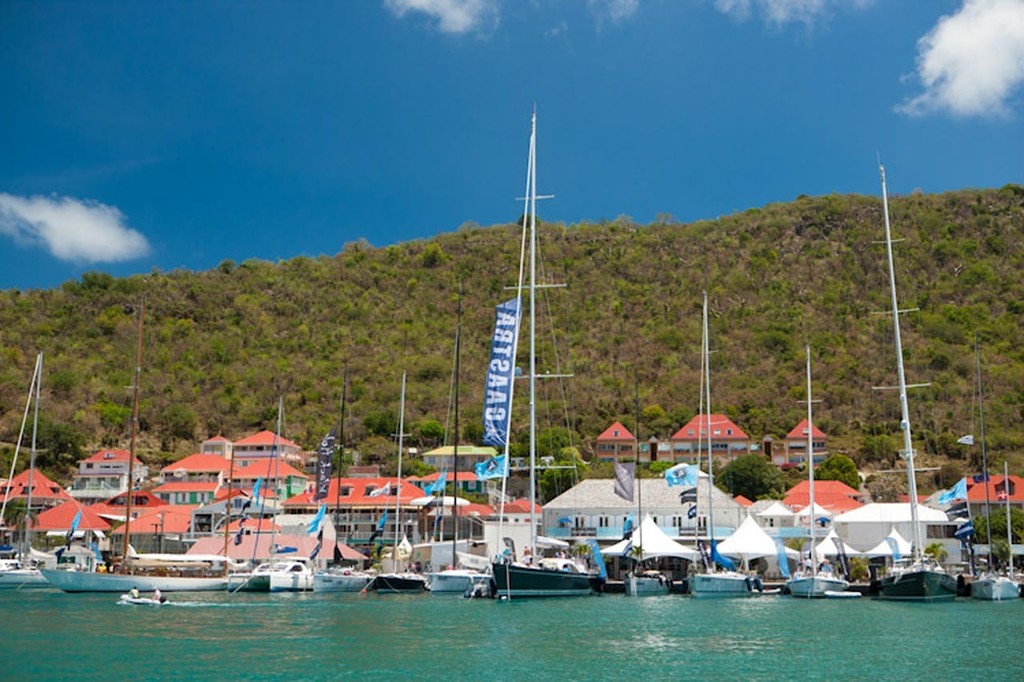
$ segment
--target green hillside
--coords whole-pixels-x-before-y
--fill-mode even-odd
[[[336,256],[222,264],[210,272],[163,271],[120,280],[94,272],[54,290],[0,292],[0,441],[15,442],[36,351],[46,354],[40,437],[43,464],[57,473],[73,465],[75,451],[126,444],[136,333],[134,306],[144,295],[147,309],[141,387],[141,449],[154,463],[196,450],[200,439],[219,433],[235,438],[275,425],[278,395],[285,399],[285,435],[312,449],[337,417],[344,367],[349,380],[346,440],[369,456],[390,453],[401,371],[409,372],[406,422],[413,446],[432,447],[449,408],[458,284],[463,285],[461,421],[468,441],[477,438],[494,305],[512,295],[521,243],[517,224],[484,228],[473,225],[430,239],[376,249],[366,242],[347,243]],[[641,437],[670,435],[698,410],[701,290],[710,292],[713,408],[725,412],[755,439],[784,436],[803,416],[804,343],[813,345],[817,422],[839,450],[869,469],[893,464],[899,413],[895,395],[870,389],[896,382],[891,324],[889,307],[880,198],[835,195],[778,204],[692,225],[665,219],[642,227],[623,217],[612,222],[541,226],[544,269],[549,280],[568,284],[566,291],[544,289],[554,312],[560,361],[545,347],[540,371],[572,371],[570,412],[576,439],[586,456],[599,432],[617,418],[632,428],[636,385],[644,418]],[[1024,445],[1024,346],[1020,344],[1024,291],[1024,187],[1009,185],[999,189],[897,197],[891,201],[895,254],[901,307],[921,309],[903,318],[908,381],[932,383],[911,396],[912,419],[925,462],[969,456],[955,440],[976,427],[974,333],[978,335],[983,367],[988,445],[995,456],[1013,455]],[[541,402],[542,427],[560,419],[554,400]]]

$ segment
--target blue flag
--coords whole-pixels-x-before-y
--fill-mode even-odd
[[[790,573],[788,557],[784,541],[780,538],[776,538],[775,540],[777,551],[777,559],[779,566],[781,576],[786,579],[789,579],[791,575]]]
[[[310,534],[315,533],[319,530],[322,522],[323,522],[326,512],[326,504],[322,504],[315,517],[311,521],[306,532]]]
[[[83,510],[79,509],[74,517],[70,527],[66,535],[66,542],[70,543],[74,535],[78,528],[81,521],[82,515],[82,511]]]
[[[712,539],[711,542],[711,560],[727,570],[735,570],[735,565],[733,561],[722,555],[718,552],[716,540]]]
[[[623,537],[628,538],[632,535],[634,528],[634,513],[630,512],[624,522],[623,531]]]
[[[444,470],[436,481],[426,486],[423,490],[429,495],[434,495],[439,494],[443,495],[446,485],[447,471]]]
[[[598,569],[598,574],[600,578],[606,580],[608,576],[604,559],[601,551],[596,539],[590,537],[587,542],[594,560]]]
[[[961,525],[954,533],[954,537],[961,540],[968,540],[974,533],[973,521],[969,520]]]
[[[385,509],[369,538],[367,542],[371,544],[382,534],[386,524],[388,516],[388,511],[385,507]]]
[[[683,463],[669,469],[664,472],[664,477],[669,487],[685,485],[691,487],[696,486],[698,482],[698,474],[699,470],[697,466]]]
[[[258,505],[261,492],[262,483],[262,479],[260,476],[253,487],[252,492],[250,497],[250,501],[254,504]]]
[[[688,510],[687,515],[688,519],[692,519],[696,518],[697,514],[697,507],[694,503]]]
[[[989,481],[989,476],[987,472],[971,476],[973,481],[976,485],[977,483],[981,483]]]
[[[939,496],[938,500],[939,504],[949,504],[958,499],[967,499],[967,491],[966,478],[963,478],[946,492]]]
[[[902,559],[898,544],[895,538],[891,537],[886,537],[885,540],[889,546],[892,553],[892,557],[894,561],[898,561]]]
[[[502,478],[507,476],[508,470],[507,455],[501,455],[476,464],[475,467],[475,472],[478,479],[484,480],[496,478]]]
[[[515,370],[515,358],[517,346],[520,317],[520,301],[518,297],[497,305],[494,333],[485,384],[485,397],[483,413],[484,444],[504,449],[508,441],[512,402],[512,392]]]

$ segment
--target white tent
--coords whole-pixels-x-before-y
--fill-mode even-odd
[[[838,548],[834,541],[840,538],[833,528],[824,539],[816,545],[815,551],[818,556],[835,556],[839,554]],[[853,548],[843,541],[844,552],[848,556],[860,556],[862,553]]]
[[[885,539],[873,548],[861,553],[865,556],[872,557],[893,557],[892,547],[887,540],[892,537],[895,541],[902,559],[911,556],[912,547],[911,543],[907,540],[894,528]]]
[[[763,510],[756,513],[757,516],[762,517],[789,518],[794,516],[793,512],[785,505],[777,500],[771,503],[768,507]]]
[[[631,538],[621,541],[602,551],[604,555],[627,556],[634,545],[643,548],[642,560],[663,557],[673,557],[686,559],[693,561],[699,557],[695,550],[680,544],[668,536],[659,528],[650,515],[646,515],[638,529],[634,530]]]
[[[816,520],[820,518],[832,519],[833,513],[823,507],[815,502],[813,506],[813,518]],[[812,506],[808,505],[794,514],[799,518],[806,519],[812,512]]]
[[[757,523],[752,516],[748,516],[735,532],[717,546],[719,552],[724,555],[732,557],[740,557],[748,561],[752,559],[763,557],[773,557],[777,555],[776,541],[764,531]],[[799,553],[787,548],[787,555],[795,558],[799,557]]]

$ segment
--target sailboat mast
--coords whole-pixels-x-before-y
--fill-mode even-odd
[[[36,382],[39,376],[39,359],[37,355],[37,362],[31,380],[20,429],[16,443],[14,457],[12,458],[10,470],[4,492],[2,504],[0,502],[0,524],[6,517],[6,510],[14,477],[18,457],[24,437],[24,433],[27,423],[28,415],[32,405],[32,400],[35,389]]]
[[[817,575],[817,559],[814,532],[815,492],[815,482],[813,452],[813,427],[812,404],[811,361],[810,347],[809,343],[806,347],[806,363],[807,369],[806,373],[807,389],[807,438],[806,447],[810,501],[808,521],[808,527],[810,539],[811,576]]]
[[[886,179],[884,166],[880,164],[879,168],[882,188],[887,257],[894,331],[894,342],[897,361],[899,400],[901,412],[901,427],[903,438],[903,455],[907,462],[908,489],[910,501],[913,546],[912,555],[914,561],[919,560],[922,555],[922,538],[919,523],[917,489],[911,426],[910,422],[899,317],[900,311],[898,307],[893,256],[891,231],[887,196]]]
[[[34,487],[34,477],[36,453],[38,417],[43,364],[43,355],[41,351],[37,355],[35,389],[35,399],[33,425],[31,442],[30,463],[25,519],[25,529],[23,558],[28,556],[31,546],[31,523],[32,495]]]
[[[338,435],[338,463],[336,471],[336,477],[337,481],[336,490],[336,502],[334,518],[335,528],[338,528],[340,521],[341,471],[343,465],[344,451],[344,437],[345,409],[347,393],[347,367],[343,369],[343,382],[339,408],[340,408]]]
[[[529,191],[530,244],[529,253],[529,303],[530,313],[529,334],[530,338],[529,361],[529,446],[530,468],[530,525],[531,551],[533,556],[537,556],[536,537],[536,448],[536,352],[535,337],[536,307],[535,300],[536,278],[536,113],[534,110],[531,127],[530,157],[533,161],[530,168]]]
[[[708,464],[708,529],[710,542],[714,544],[713,489],[713,465],[711,423],[710,376],[709,357],[710,353],[709,344],[708,303],[706,290],[703,294],[703,335],[702,346],[704,377],[704,396],[705,400]]]
[[[640,406],[639,399],[638,378],[636,374],[634,375],[635,393],[635,446],[634,469],[634,484],[636,488],[637,500],[637,529],[639,537],[639,542],[638,546],[643,547],[642,527],[643,523],[642,506],[642,487],[639,481],[638,473],[640,460],[639,459],[640,437]],[[649,453],[649,460],[653,458],[653,453]]]
[[[1008,475],[1008,461],[1004,461],[1004,488],[1006,507],[1006,523],[1008,550],[1008,560],[1007,575],[1012,578],[1014,571],[1013,563],[1012,544],[1011,508],[1010,505],[1010,483]],[[990,547],[992,542],[991,525],[989,522],[989,535]],[[988,482],[986,480],[986,487]]]
[[[130,541],[131,507],[134,490],[134,462],[136,457],[138,422],[141,363],[145,309],[145,299],[140,303],[136,364],[134,376],[133,395],[133,404],[131,426],[130,449],[128,465],[128,480],[123,545],[122,564],[127,564]]]
[[[398,458],[397,481],[395,495],[396,500],[395,527],[395,540],[392,555],[392,567],[395,572],[398,572],[398,567],[399,535],[401,530],[400,501],[402,474],[403,438],[404,430],[404,409],[406,382],[406,374],[403,370],[401,385],[399,419],[397,439],[398,451]]]
[[[460,436],[459,425],[460,356],[461,319],[462,314],[461,282],[460,280],[457,304],[457,319],[455,339],[454,415],[453,452],[453,479],[452,516],[453,531],[452,548],[452,568],[457,567],[458,511],[457,507],[458,495],[458,449]],[[441,492],[442,510],[443,508],[444,488]]]
[[[984,407],[984,401],[980,357],[980,352],[978,346],[977,335],[975,335],[977,389],[979,404],[979,415],[982,461],[982,470],[985,480],[985,509],[986,519],[990,520],[991,516],[990,497],[988,481],[988,473],[987,452],[985,434]],[[992,548],[991,541],[989,544],[989,561],[991,564]]]

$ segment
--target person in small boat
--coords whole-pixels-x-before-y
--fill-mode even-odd
[[[130,591],[129,593],[130,597],[134,599],[138,599],[140,597],[140,593],[137,587],[133,586]]]
[[[153,597],[155,601],[162,603],[165,601],[161,594],[159,588],[154,589],[154,593]]]

